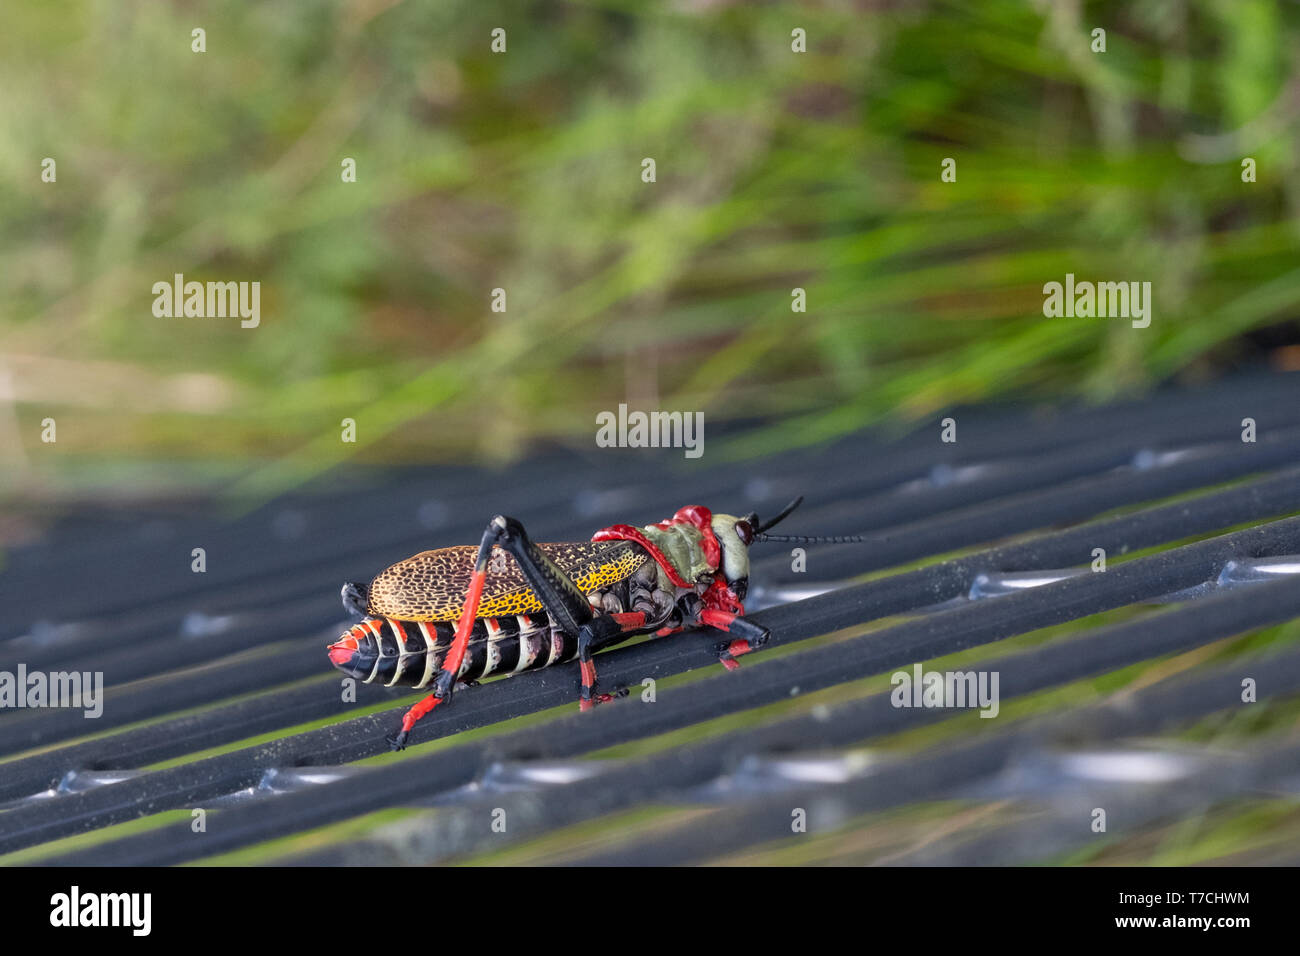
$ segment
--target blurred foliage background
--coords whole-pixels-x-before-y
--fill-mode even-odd
[[[713,0],[504,3],[481,0],[303,0],[291,3],[90,0],[6,1],[0,31],[0,459],[7,485],[36,494],[76,475],[121,476],[145,465],[152,481],[218,476],[243,492],[271,493],[340,461],[509,460],[540,439],[592,447],[596,412],[618,406],[705,411],[709,423],[762,420],[764,428],[708,450],[737,456],[833,436],[872,423],[908,422],[952,404],[999,397],[1107,399],[1171,379],[1213,376],[1251,356],[1300,367],[1299,307],[1300,5],[1280,0],[882,0],[753,4]],[[1044,319],[1042,286],[1070,272],[1080,279],[1152,281],[1155,318],[1145,331],[1112,319]],[[154,318],[151,286],[180,272],[189,280],[260,280],[262,325],[248,331],[231,319]],[[807,289],[808,313],[791,313],[793,287]],[[42,158],[57,159],[57,184],[40,181]],[[44,418],[56,418],[58,444],[40,443]],[[506,28],[508,53],[490,52],[493,28]],[[342,418],[357,420],[357,443],[340,442]],[[943,158],[957,159],[957,182],[940,182]],[[207,53],[190,52],[193,28],[206,29]],[[808,53],[791,52],[793,28],[806,29]],[[358,182],[341,182],[343,158],[356,158]],[[657,183],[641,182],[642,158],[656,159]],[[1257,183],[1242,183],[1242,158],[1257,160]],[[507,312],[490,311],[493,288],[507,289]],[[1106,52],[1091,52],[1093,28],[1106,29]]]

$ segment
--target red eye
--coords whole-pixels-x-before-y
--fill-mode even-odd
[[[735,528],[736,533],[744,545],[749,546],[753,543],[754,533],[748,521],[742,520],[736,523]]]

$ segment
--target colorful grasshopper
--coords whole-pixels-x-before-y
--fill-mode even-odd
[[[841,542],[861,539],[774,536],[766,533],[802,502],[798,497],[773,520],[760,524],[756,513],[740,518],[692,505],[680,509],[668,520],[638,528],[622,524],[599,530],[588,543],[533,544],[518,520],[503,516],[492,518],[479,544],[422,552],[384,570],[367,586],[350,582],[341,589],[345,609],[364,619],[329,647],[329,658],[338,669],[364,682],[434,689],[405,714],[400,730],[386,739],[394,750],[404,749],[415,722],[451,695],[456,681],[470,683],[489,675],[534,669],[579,659],[581,679],[580,706],[584,711],[612,696],[596,693],[595,653],[637,635],[673,633],[687,626],[710,626],[729,632],[733,639],[718,646],[723,665],[736,668],[735,658],[768,641],[769,630],[743,618],[749,573],[748,547],[757,541]]]

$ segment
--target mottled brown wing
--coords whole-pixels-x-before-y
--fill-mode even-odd
[[[419,553],[384,570],[370,584],[368,595],[368,614],[414,621],[454,621],[460,618],[478,546],[458,546]],[[650,558],[645,551],[630,541],[568,543],[541,543],[538,547],[576,582],[581,591],[588,592],[628,578]],[[526,582],[512,555],[494,546],[478,614],[481,618],[533,613],[544,608]]]

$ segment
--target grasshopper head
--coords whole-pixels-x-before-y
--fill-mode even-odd
[[[711,527],[722,552],[720,569],[728,588],[742,601],[747,591],[749,569],[748,548],[754,539],[753,529],[746,519],[731,515],[717,513],[712,516]]]
[[[722,552],[721,570],[730,589],[739,599],[743,599],[747,591],[749,572],[748,548],[755,542],[767,539],[765,532],[788,516],[803,500],[802,495],[793,501],[774,518],[762,523],[755,512],[743,517],[724,514],[713,514],[711,526]]]

